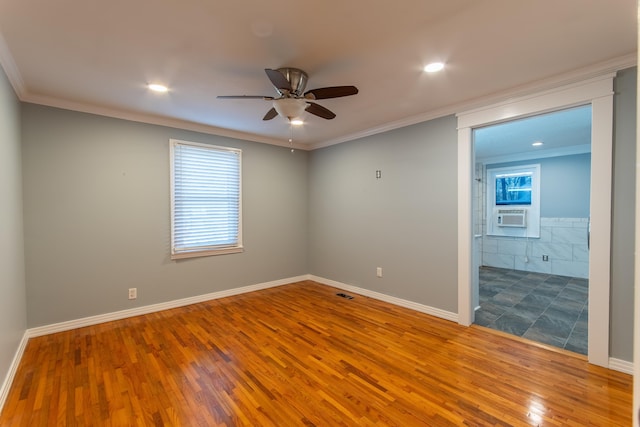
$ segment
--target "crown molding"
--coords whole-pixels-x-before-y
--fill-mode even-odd
[[[587,80],[600,78],[637,65],[637,53],[633,53],[601,62],[566,73],[560,74],[511,88],[507,90],[474,99],[416,115],[375,127],[309,146],[311,150],[322,148],[341,143],[408,126],[442,117],[459,113],[463,111],[472,111],[476,109],[481,109],[489,105],[507,102],[514,98],[524,97],[556,89],[560,87],[580,83]]]
[[[296,143],[290,144],[288,140],[273,138],[172,118],[123,110],[52,97],[31,94],[26,87],[18,68],[4,39],[0,33],[0,63],[17,95],[22,102],[26,102],[132,121],[200,132],[208,134],[309,151],[358,139],[465,111],[481,108],[487,105],[503,102],[515,97],[520,97],[574,83],[632,67],[637,65],[637,53],[633,53],[601,62],[579,69],[515,87],[507,90],[412,116],[322,142],[307,144]]]
[[[21,101],[27,91],[26,90],[22,77],[4,38],[0,32],[0,65],[3,69],[16,94]]]
[[[129,111],[92,104],[73,101],[52,97],[33,95],[28,93],[19,99],[24,102],[103,116],[148,124],[163,126],[225,137],[303,150],[308,149],[308,146],[298,143],[291,144],[286,140],[265,137],[258,135],[247,133],[239,132],[223,128],[173,118]]]

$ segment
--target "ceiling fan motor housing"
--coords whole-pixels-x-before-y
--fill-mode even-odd
[[[286,67],[277,69],[287,80],[291,86],[291,90],[290,94],[296,97],[302,97],[308,80],[308,74],[302,70],[295,68],[290,68]],[[281,95],[282,93],[277,87],[276,89]]]

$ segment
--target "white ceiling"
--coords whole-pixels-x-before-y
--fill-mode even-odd
[[[286,146],[290,128],[284,119],[261,120],[271,105],[265,100],[219,100],[216,95],[277,95],[265,74],[264,68],[298,67],[310,74],[307,88],[355,84],[361,92],[356,96],[317,101],[338,115],[331,121],[307,115],[305,125],[293,131],[295,146],[306,148],[319,147],[477,106],[489,99],[499,99],[543,84],[552,85],[582,75],[635,65],[637,47],[636,0],[545,0],[525,1],[503,0],[327,0],[320,2],[281,0],[249,0],[227,1],[203,0],[55,0],[0,0],[0,61],[21,100],[154,123],[159,123]],[[434,60],[445,61],[446,69],[438,74],[423,74],[423,65]],[[146,90],[148,82],[162,82],[171,88],[164,96]]]
[[[591,135],[592,113],[590,105],[586,105],[511,121],[481,128],[475,129],[473,135],[476,162],[495,163],[508,161],[521,160],[564,155],[586,153],[591,151]],[[542,142],[541,146],[533,146],[533,142]]]

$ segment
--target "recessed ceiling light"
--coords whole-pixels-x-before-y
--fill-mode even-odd
[[[168,91],[168,89],[166,86],[159,84],[148,84],[148,86],[147,86],[150,90],[163,93]]]
[[[441,71],[444,67],[444,63],[440,62],[434,62],[429,64],[424,67],[424,71],[430,73]]]
[[[290,121],[291,125],[298,126],[304,124],[303,120],[299,119],[293,119]]]
[[[541,141],[537,141],[532,143],[532,146],[536,147],[544,145],[545,144]]]

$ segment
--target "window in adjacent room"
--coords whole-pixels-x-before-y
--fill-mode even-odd
[[[241,208],[241,150],[237,149],[175,140],[170,140],[171,168],[171,256],[174,259],[242,252]]]
[[[496,236],[529,237],[540,238],[540,164],[527,165],[495,168],[487,165],[487,184],[486,191],[487,197],[486,202],[487,234]]]
[[[532,178],[533,172],[529,171],[523,172],[519,172],[511,173],[495,174],[495,181],[496,186],[495,193],[495,205],[531,205],[532,187]]]

